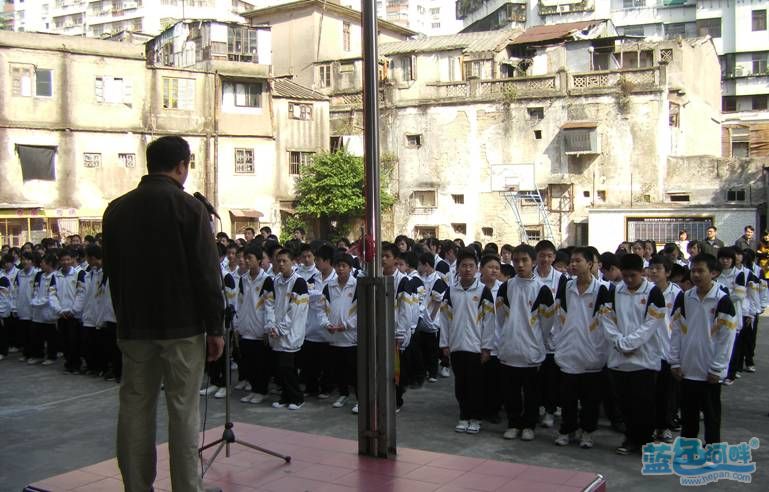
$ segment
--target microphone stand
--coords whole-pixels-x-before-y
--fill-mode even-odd
[[[234,312],[233,307],[228,305],[225,312],[225,353],[224,351],[226,369],[225,374],[225,384],[227,392],[225,400],[225,426],[222,437],[200,448],[198,451],[202,461],[202,453],[206,450],[212,447],[217,446],[210,460],[204,464],[202,476],[206,476],[205,475],[220,453],[222,449],[225,448],[225,456],[230,458],[230,444],[239,444],[247,447],[282,459],[287,463],[291,463],[291,457],[256,445],[248,442],[237,439],[234,432],[234,425],[231,419],[230,399],[231,393],[231,377],[230,360],[231,346],[230,337]]]

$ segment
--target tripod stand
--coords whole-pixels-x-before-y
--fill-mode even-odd
[[[223,432],[222,437],[200,448],[198,452],[202,460],[202,453],[206,450],[212,447],[217,446],[211,458],[203,467],[203,475],[205,475],[210,467],[214,462],[224,447],[226,457],[230,457],[230,444],[239,444],[247,447],[282,459],[287,463],[291,463],[291,457],[286,455],[282,455],[274,451],[243,441],[237,439],[233,430],[234,425],[231,419],[230,403],[231,389],[231,372],[230,365],[231,343],[230,339],[232,322],[234,315],[234,310],[232,306],[228,305],[225,312],[225,351],[224,355],[225,359],[225,385],[227,393],[225,399],[225,428]]]

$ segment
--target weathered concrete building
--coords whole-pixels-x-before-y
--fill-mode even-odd
[[[162,35],[145,47],[130,44],[52,35],[0,32],[0,243],[17,243],[44,237],[99,231],[103,209],[110,200],[134,187],[146,170],[144,155],[147,143],[164,134],[180,134],[190,142],[193,158],[186,190],[204,192],[219,209],[223,230],[236,235],[247,225],[264,223],[279,227],[281,203],[290,200],[293,194],[289,162],[293,144],[304,153],[328,150],[328,99],[288,81],[272,82],[268,30],[208,21],[176,24],[168,31],[185,36],[182,43],[173,35]],[[291,115],[279,108],[293,103],[309,106],[315,118],[290,121]],[[243,33],[247,39],[257,39],[253,52],[243,53]],[[235,51],[251,58],[247,64],[230,58]]]

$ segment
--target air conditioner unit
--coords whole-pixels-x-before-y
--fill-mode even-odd
[[[134,1],[129,1],[131,2],[123,2],[122,6],[124,10],[127,9],[134,9],[138,8],[138,3]]]
[[[744,74],[744,70],[743,66],[739,65],[735,66],[735,76],[743,76]]]

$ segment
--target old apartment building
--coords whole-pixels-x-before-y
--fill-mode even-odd
[[[164,134],[180,134],[190,142],[193,156],[186,190],[204,192],[219,209],[223,230],[232,234],[241,233],[243,227],[260,223],[279,227],[281,211],[292,201],[294,159],[328,149],[328,98],[288,80],[272,80],[269,28],[256,29],[242,24],[197,21],[177,23],[144,47],[130,44],[52,35],[0,32],[0,243],[18,244],[26,240],[99,230],[102,212],[109,201],[134,187],[145,172],[144,152],[149,141]]]

